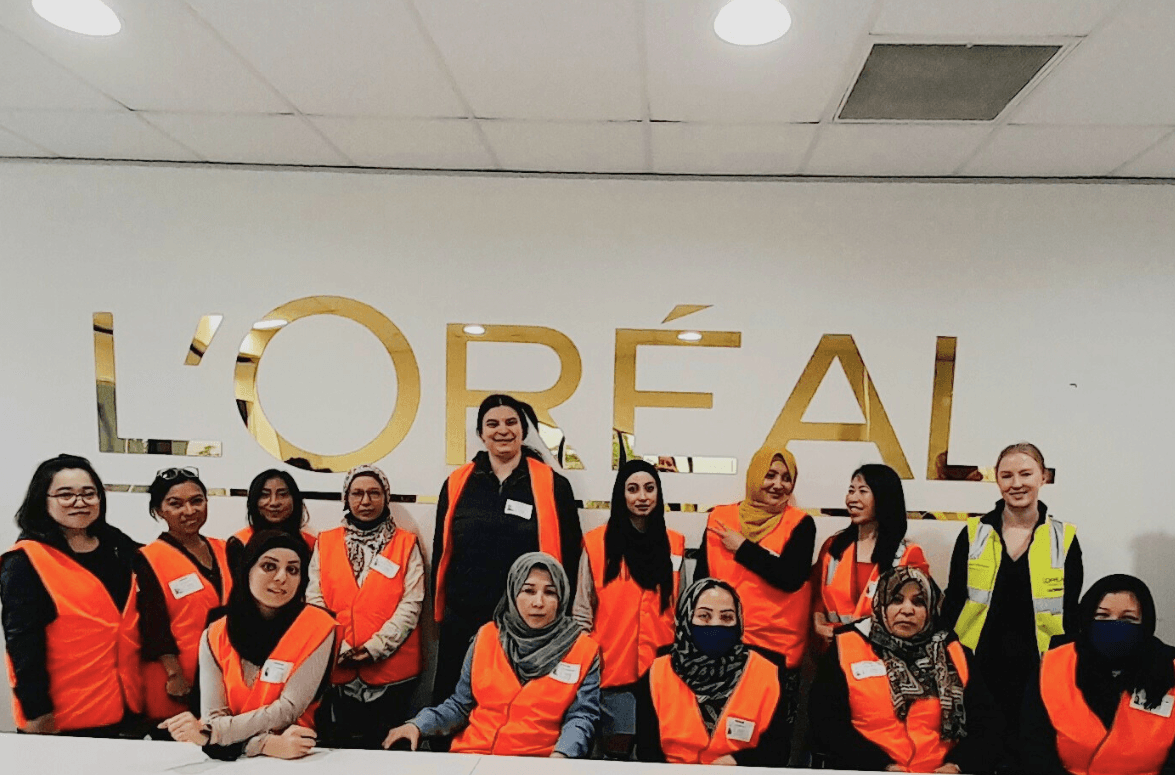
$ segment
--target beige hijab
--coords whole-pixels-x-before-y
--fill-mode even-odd
[[[765,536],[771,532],[778,523],[786,506],[769,506],[763,502],[761,494],[763,481],[774,460],[781,460],[790,472],[794,483],[799,477],[794,457],[786,448],[766,446],[756,452],[751,459],[746,472],[746,497],[739,505],[740,533],[750,541],[757,543]]]

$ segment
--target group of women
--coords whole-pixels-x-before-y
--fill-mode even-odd
[[[658,469],[637,459],[618,471],[607,524],[582,535],[571,485],[522,442],[534,422],[526,404],[495,394],[479,408],[477,430],[486,449],[447,478],[438,501],[430,580],[439,635],[433,705],[407,716],[423,665],[420,618],[427,590],[419,538],[390,518],[388,477],[373,465],[355,468],[345,478],[341,524],[314,537],[303,531],[302,495],[288,472],[260,473],[248,491],[248,526],[225,542],[203,535],[208,493],[194,468],[164,468],[150,485],[149,510],[167,529],[144,547],[107,523],[105,489],[88,460],[66,454],[40,464],[17,515],[21,538],[0,561],[0,601],[15,715],[20,732],[163,737],[201,745],[211,757],[303,757],[316,746],[419,748],[474,753],[784,767],[790,758],[804,658],[818,662],[807,703],[809,747],[816,766],[875,771],[1117,773],[1175,772],[1175,651],[1155,638],[1155,605],[1144,583],[1128,575],[1102,578],[1081,599],[1082,559],[1073,526],[1052,518],[1037,497],[1049,474],[1037,447],[1013,444],[996,461],[1001,499],[989,514],[968,521],[953,551],[946,595],[935,582],[922,549],[906,537],[906,509],[899,476],[884,465],[865,465],[852,474],[846,501],[851,523],[815,552],[815,523],[791,502],[799,471],[786,449],[760,449],[748,465],[746,498],[710,512],[691,585],[684,583],[686,540],[668,527]]]

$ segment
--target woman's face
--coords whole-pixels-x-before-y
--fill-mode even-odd
[[[290,602],[298,590],[302,572],[301,562],[296,552],[286,548],[274,548],[263,553],[250,569],[248,580],[250,592],[263,612],[273,612]]]
[[[50,483],[47,495],[47,510],[50,517],[61,527],[78,530],[86,529],[97,519],[100,511],[101,496],[88,472],[81,469],[65,469],[56,473]]]
[[[559,602],[557,591],[550,574],[547,570],[536,567],[531,570],[515,600],[518,611],[527,625],[533,629],[542,629],[553,623],[558,612]]]
[[[169,533],[178,536],[196,536],[207,521],[207,498],[202,489],[194,482],[188,481],[172,486],[167,492],[156,512],[168,526]]]
[[[1040,488],[1045,484],[1046,474],[1036,459],[1025,453],[1015,452],[1005,456],[999,463],[996,473],[997,483],[1005,504],[1011,507],[1021,509],[1031,507],[1037,502]]]
[[[1102,599],[1094,616],[1094,620],[1117,620],[1130,622],[1136,624],[1142,624],[1142,607],[1137,598],[1132,592],[1124,591],[1107,593]]]
[[[795,487],[792,475],[783,461],[779,459],[774,459],[766,474],[761,485],[760,497],[763,503],[769,507],[783,508]]]
[[[629,476],[625,483],[624,491],[627,508],[631,514],[640,517],[647,516],[656,506],[658,499],[657,483],[650,473],[643,471],[639,471]]]
[[[361,521],[368,522],[375,520],[383,513],[386,505],[386,497],[381,483],[377,478],[367,475],[355,476],[348,489],[347,499],[350,512]]]
[[[890,632],[897,637],[910,638],[920,633],[925,628],[928,618],[928,603],[919,584],[907,581],[898,592],[896,599],[889,603],[885,610],[886,624]]]
[[[730,592],[720,587],[712,587],[703,592],[699,598],[691,620],[693,625],[735,627],[738,623],[738,617],[734,599]]]
[[[277,524],[283,522],[291,516],[294,506],[294,500],[286,481],[280,477],[272,477],[264,483],[258,503],[258,509],[263,518],[270,524]]]
[[[523,428],[518,414],[513,408],[506,406],[500,406],[489,409],[483,418],[480,437],[487,450],[498,459],[508,460],[520,454],[523,436]]]
[[[852,523],[857,525],[866,524],[876,520],[874,495],[862,476],[858,474],[852,478],[846,496],[846,506]]]

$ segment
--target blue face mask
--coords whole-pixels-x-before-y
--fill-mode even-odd
[[[1135,655],[1145,640],[1143,628],[1138,624],[1122,620],[1094,620],[1091,624],[1089,632],[1089,641],[1095,651],[1112,663],[1121,663]]]
[[[691,630],[695,644],[701,652],[707,656],[714,658],[723,656],[730,652],[733,647],[740,642],[740,634],[737,626],[721,626],[692,624]]]

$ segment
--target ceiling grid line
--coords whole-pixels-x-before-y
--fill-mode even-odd
[[[1124,169],[1170,139],[1175,135],[1175,128],[1171,128],[1170,130],[1161,136],[1149,145],[1144,148],[1107,173],[1111,177],[1117,175],[1120,170]]]
[[[44,151],[54,158],[62,158],[60,154],[28,137],[21,133],[8,128],[0,123],[0,130],[32,146],[40,149]]]
[[[45,51],[35,45],[9,26],[0,23],[0,29],[6,32],[40,56],[51,62],[68,75],[88,88],[93,90],[112,102],[114,106],[110,112],[117,112],[118,107],[124,110],[132,110],[132,108],[106,92],[101,88],[90,82],[74,70],[67,66]]]
[[[142,111],[131,110],[131,115],[141,123],[158,133],[195,156],[199,161],[206,162],[212,161],[205,155],[173,136],[167,131],[151,122]]]
[[[648,72],[648,54],[646,4],[647,0],[634,0],[634,18],[636,30],[636,44],[638,48],[639,83],[642,115],[642,133],[645,169],[649,174],[654,172],[654,156],[652,132],[652,122]]]

